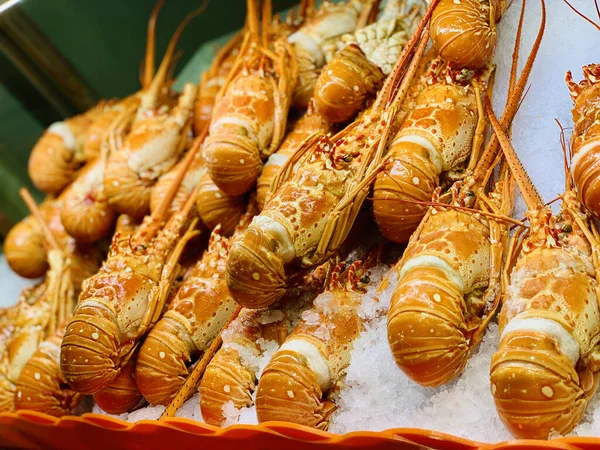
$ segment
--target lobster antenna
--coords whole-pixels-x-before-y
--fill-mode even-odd
[[[544,203],[540,194],[528,175],[510,142],[503,130],[494,113],[488,98],[486,98],[486,107],[490,121],[506,159],[518,185],[529,211],[541,207]]]
[[[567,0],[563,0],[575,13],[591,24],[595,27],[600,31],[600,25],[596,23],[591,19],[571,5]],[[599,17],[600,19],[600,8],[597,0],[594,0],[595,7]]]
[[[182,33],[191,20],[204,11],[208,4],[209,0],[203,0],[201,6],[187,15],[178,26],[170,40],[167,49],[159,67],[148,89],[147,97],[150,102],[154,102],[164,84],[175,50],[178,41]]]
[[[421,36],[430,18],[433,11],[439,0],[432,0],[423,17],[417,27],[411,38],[404,48],[390,75],[388,76],[372,109],[380,109],[392,99],[395,86],[399,81],[404,68],[411,56],[412,51],[421,39]]]
[[[514,91],[509,95],[505,109],[501,117],[501,124],[502,130],[505,130],[514,118],[520,104],[520,99],[526,86],[542,41],[546,24],[546,12],[545,1],[541,0],[542,12],[542,18],[537,36],[518,81],[515,86]],[[499,134],[493,133],[480,159],[480,166],[487,167],[491,161],[493,161],[498,150],[499,140]],[[481,176],[486,171],[482,169],[475,172],[474,177]],[[488,103],[488,98],[485,102]]]
[[[164,0],[158,0],[153,9],[147,27],[147,36],[146,53],[142,71],[142,87],[145,91],[151,85],[154,74],[155,66],[155,51],[156,25],[158,14],[164,3]]]
[[[61,250],[61,249],[48,225],[44,219],[39,208],[37,204],[29,192],[26,188],[20,188],[19,193],[26,205],[33,215],[38,221],[43,233],[46,240],[51,249]]]
[[[567,151],[567,147],[564,128],[558,119],[554,118],[560,130],[560,143],[563,155],[563,163],[565,178],[565,191],[572,190],[574,184],[570,170],[569,161],[570,159]]]
[[[255,41],[260,35],[260,21],[259,17],[258,10],[257,0],[247,0],[247,10],[246,21],[250,35]]]
[[[159,422],[175,415],[177,411],[189,397],[191,393],[195,390],[198,383],[205,371],[207,366],[210,362],[222,344],[222,334],[238,316],[242,308],[239,305],[229,319],[221,329],[220,333],[215,338],[200,360],[194,368],[169,405],[160,417]]]

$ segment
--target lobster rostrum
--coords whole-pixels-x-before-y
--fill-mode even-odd
[[[125,366],[138,346],[140,340],[159,318],[174,280],[178,274],[178,261],[187,242],[199,233],[195,230],[197,219],[190,221],[190,214],[194,207],[195,191],[190,195],[184,206],[165,223],[165,215],[187,169],[195,156],[201,143],[198,138],[192,149],[186,156],[186,162],[160,208],[145,219],[133,235],[117,233],[113,237],[108,257],[99,272],[85,282],[77,307],[65,333],[61,347],[61,368],[69,384],[78,392],[92,394],[99,391],[111,383]]]
[[[341,123],[352,119],[363,106],[367,100],[379,91],[383,84],[385,77],[389,75],[423,14],[423,4],[408,6],[406,0],[388,0],[380,17],[377,21],[353,33],[342,36],[343,48],[333,56],[320,74],[314,89],[316,110],[332,123]]]
[[[503,283],[503,305],[499,316],[500,340],[498,351],[493,355],[490,370],[491,391],[500,417],[512,434],[520,438],[547,439],[552,432],[567,434],[578,424],[598,386],[600,327],[599,289],[598,284],[600,273],[600,234],[577,198],[567,161],[566,146],[563,140],[563,150],[565,154],[565,191],[560,197],[562,201],[560,213],[556,215],[544,203],[525,171],[508,139],[503,133],[488,104],[488,109],[492,125],[527,206],[528,231],[513,236],[506,259]]]
[[[430,15],[426,14],[419,27],[373,106],[361,119],[333,137],[310,136],[285,164],[272,183],[271,192],[277,192],[265,206],[261,214],[255,217],[248,229],[234,239],[227,265],[227,279],[229,290],[240,305],[250,308],[265,308],[282,297],[285,292],[289,276],[302,268],[313,267],[325,261],[337,250],[348,234],[367,194],[368,186],[363,186],[380,168],[381,159],[398,106],[401,102],[416,68],[416,61],[412,62],[403,78],[403,72]],[[426,32],[415,53],[423,54],[428,37]],[[297,163],[298,169],[292,172]]]
[[[266,0],[263,6],[262,32],[256,0],[247,0],[247,28],[241,50],[226,83],[217,97],[204,153],[207,168],[212,179],[219,188],[229,195],[235,196],[247,193],[255,184],[263,163],[279,146],[283,138],[291,98],[297,79],[297,66],[291,46],[286,39],[291,27],[274,24],[271,17],[271,0]],[[270,46],[271,39],[276,41]]]

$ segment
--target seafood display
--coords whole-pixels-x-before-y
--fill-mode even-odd
[[[301,0],[287,14],[274,14],[272,0],[246,0],[246,24],[218,49],[204,74],[193,73],[193,83],[174,84],[178,41],[189,23],[206,9],[206,1],[183,18],[169,41],[162,60],[155,69],[156,23],[164,0],[157,0],[148,22],[139,91],[119,99],[104,99],[90,110],[49,126],[31,151],[27,173],[46,197],[38,206],[26,190],[20,192],[31,213],[12,228],[3,242],[7,264],[21,277],[42,279],[22,291],[14,306],[0,310],[0,412],[31,411],[59,417],[93,412],[164,420],[183,411],[213,427],[279,421],[324,431],[345,432],[337,423],[351,405],[369,409],[362,383],[374,385],[383,378],[401,378],[426,400],[414,417],[444,396],[439,387],[462,384],[476,356],[494,329],[499,332],[485,369],[490,408],[499,427],[519,439],[549,439],[574,432],[595,400],[600,377],[600,234],[595,220],[600,216],[600,177],[598,173],[600,64],[584,65],[582,82],[568,72],[562,89],[571,96],[573,129],[570,146],[561,127],[565,182],[563,194],[545,204],[511,144],[532,74],[545,37],[547,13],[545,1],[463,0],[341,0],[336,2]],[[498,60],[511,66],[507,88],[494,87]],[[368,353],[374,335],[386,352],[356,361],[356,350]],[[526,58],[520,56],[524,30],[536,32]],[[514,36],[498,23],[518,17]],[[381,398],[391,394],[388,387],[370,386]],[[401,397],[403,409],[411,409],[412,392]],[[497,41],[511,40],[512,59]],[[519,211],[518,191],[525,201],[525,219]],[[539,5],[541,15],[529,14],[532,2]],[[491,106],[499,90],[501,112]],[[363,382],[355,365],[367,366]]]

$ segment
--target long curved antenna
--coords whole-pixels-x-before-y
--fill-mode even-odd
[[[527,206],[529,210],[533,210],[542,207],[544,203],[541,196],[523,166],[517,154],[503,130],[494,113],[488,97],[485,101],[490,122],[504,154],[506,160],[517,183]]]
[[[596,23],[591,19],[582,13],[570,4],[567,0],[563,0],[575,13],[591,24],[600,31],[600,25]],[[598,2],[598,0],[594,0],[595,7],[599,17],[600,19],[600,8]]]
[[[202,5],[198,8],[187,15],[178,26],[170,40],[166,51],[158,70],[151,83],[145,96],[145,103],[148,102],[153,104],[158,97],[159,93],[165,82],[168,71],[171,64],[177,43],[182,33],[191,20],[203,12],[207,7],[209,0],[203,0]],[[148,107],[150,105],[146,104],[144,106]]]
[[[142,71],[142,87],[145,91],[149,87],[152,82],[152,79],[154,75],[155,65],[155,43],[156,33],[155,33],[158,14],[164,3],[164,0],[158,0],[153,9],[148,23],[147,32],[147,36],[146,53]]]

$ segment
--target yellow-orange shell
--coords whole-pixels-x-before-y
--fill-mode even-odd
[[[249,309],[258,309],[268,307],[283,296],[286,290],[286,281],[283,261],[277,251],[278,242],[268,237],[261,228],[252,226],[234,238],[227,263],[226,279],[229,290],[237,303]]]
[[[231,347],[225,347],[218,351],[207,367],[199,388],[201,413],[205,422],[214,426],[222,426],[225,420],[223,413],[223,406],[231,400],[237,409],[252,405],[252,395],[256,386],[256,379],[253,373],[241,363],[239,353]]]
[[[574,127],[572,138],[572,144],[573,157],[571,167],[571,171],[582,202],[594,216],[600,217],[600,86],[600,64],[591,64],[583,68],[584,80],[578,84],[573,83],[571,73],[567,73],[567,83],[574,101],[574,106],[572,112]]]
[[[101,409],[110,414],[121,414],[130,411],[140,404],[143,400],[142,395],[138,389],[136,383],[135,367],[136,365],[134,359],[131,359],[125,366],[114,380],[106,387],[93,395],[94,400]]]
[[[429,202],[439,182],[439,177],[442,172],[454,169],[469,156],[477,124],[477,109],[475,93],[472,88],[459,85],[440,82],[420,92],[415,101],[415,105],[405,118],[388,152],[389,162],[389,169],[379,174],[374,185],[373,200],[374,217],[385,237],[397,243],[406,243],[426,212],[426,207],[408,202],[413,201]]]
[[[433,11],[430,24],[431,40],[439,55],[446,61],[456,68],[479,69],[492,61],[497,42],[496,30],[494,24],[490,24],[490,11],[489,2],[477,0],[462,0],[458,3],[454,0],[441,0]],[[498,21],[504,9],[502,0],[493,0],[495,11],[495,21]]]
[[[48,269],[47,254],[44,244],[44,239],[41,233],[37,220],[32,216],[28,216],[13,227],[7,235],[3,246],[3,250],[7,261],[12,270],[22,277],[34,279],[43,276]]]
[[[188,366],[191,361],[192,353],[197,353],[186,330],[177,322],[167,317],[163,317],[153,328],[144,341],[137,356],[136,371],[136,380],[138,389],[150,404],[157,405],[167,405],[171,402],[178,390],[184,383],[189,373]]]
[[[277,352],[261,376],[256,397],[256,409],[259,422],[272,421],[284,421],[326,430],[328,426],[328,415],[321,400],[323,394],[316,376],[309,366],[307,360],[304,356],[292,351],[282,350]]]
[[[79,173],[74,182],[65,189],[61,195],[62,204],[61,219],[67,233],[79,242],[95,242],[109,235],[113,228],[116,218],[116,214],[106,201],[102,179],[104,167],[102,161],[98,159],[87,164]]]
[[[83,140],[87,129],[95,116],[92,111],[88,112],[54,124],[45,131],[32,150],[28,162],[28,173],[34,185],[43,192],[55,195],[61,192],[70,182],[83,161],[80,153]]]
[[[500,418],[514,436],[523,439],[548,439],[550,433],[554,431],[566,436],[577,425],[583,416],[590,397],[597,387],[590,386],[591,393],[586,394],[582,386],[582,381],[575,370],[571,361],[560,351],[559,344],[555,339],[544,333],[520,331],[504,335],[497,352],[492,358],[490,373],[491,390]]]
[[[167,212],[167,218],[171,216],[176,212],[181,210],[189,195],[200,181],[206,172],[201,152],[197,151],[195,156],[190,166],[187,170],[181,183],[171,203]],[[156,211],[160,206],[170,189],[173,183],[181,171],[182,166],[187,162],[183,159],[168,172],[159,178],[159,179],[152,189],[150,199],[150,212]]]
[[[381,69],[369,61],[357,45],[352,44],[347,46],[335,55],[322,71],[316,83],[314,94],[316,109],[325,119],[332,123],[340,123],[345,122],[353,118],[363,106],[368,98],[373,95],[382,87],[385,77]]]
[[[276,106],[274,81],[258,74],[252,74],[245,76],[240,76],[232,82],[223,97],[215,107],[209,133],[204,150],[206,165],[212,179],[219,188],[230,195],[241,195],[246,193],[253,187],[262,168],[262,160],[269,156],[269,150],[273,136]]]
[[[71,389],[66,383],[59,366],[58,362],[62,332],[60,332],[40,344],[38,348],[25,365],[17,381],[15,391],[15,410],[23,409],[31,410],[57,417],[73,414],[83,397]]]
[[[102,143],[110,127],[124,109],[135,101],[138,101],[138,97],[132,96],[124,99],[118,102],[115,100],[109,100],[98,106],[98,113],[87,129],[86,135],[83,144],[83,158],[87,161],[91,161],[100,156]]]
[[[197,211],[204,224],[210,229],[214,229],[217,225],[221,224],[221,234],[225,236],[230,236],[233,232],[247,206],[247,199],[245,195],[231,196],[222,191],[212,180],[209,174],[205,172],[200,181],[200,187],[197,193],[196,202]]]
[[[88,306],[84,306],[77,309],[75,314],[68,325],[61,346],[60,360],[61,370],[70,386],[76,391],[85,394],[94,394],[109,385],[119,374],[120,368],[114,363],[117,356],[117,340],[118,328],[112,316],[106,309]]]

